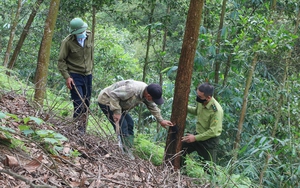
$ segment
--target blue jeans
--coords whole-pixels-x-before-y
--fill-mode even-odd
[[[121,135],[126,137],[130,135],[134,135],[134,129],[133,131],[134,123],[132,118],[127,112],[123,112],[120,121],[120,133]],[[114,124],[113,116],[113,112],[111,111],[109,106],[98,103],[102,111],[108,119],[114,128],[115,132],[116,131],[115,122]]]
[[[88,75],[86,76],[74,73],[70,73],[70,75],[74,82],[75,86],[74,85],[70,91],[72,100],[73,100],[73,105],[74,109],[73,118],[75,118],[88,111],[88,106],[89,108],[90,103],[92,88],[92,75]],[[75,88],[76,86],[76,90]]]

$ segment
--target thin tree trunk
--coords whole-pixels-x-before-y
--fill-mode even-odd
[[[48,71],[50,52],[55,25],[57,18],[59,8],[60,0],[51,0],[50,6],[47,18],[45,23],[44,34],[42,39],[40,48],[38,56],[38,61],[36,70],[35,81],[35,89],[34,100],[41,108],[43,105],[43,101],[45,96],[46,90]]]
[[[164,22],[164,32],[162,46],[162,52],[165,52],[166,48],[167,36],[168,29],[167,27],[168,23],[168,19],[165,19]],[[163,85],[163,73],[161,73],[161,70],[159,74],[160,85]],[[170,11],[170,7],[169,4],[167,4],[166,15],[169,15]],[[162,58],[162,60],[160,62],[160,68],[163,69],[164,65],[164,58]],[[156,128],[157,134],[160,130],[161,128],[161,126],[158,122]]]
[[[229,72],[231,64],[232,55],[230,53],[227,59],[226,66],[224,74],[223,86],[224,88],[227,82]]]
[[[12,25],[9,39],[5,55],[3,65],[4,67],[8,67],[7,66],[13,43],[13,41],[15,34],[16,27],[18,23],[18,21],[20,14],[22,6],[22,1],[20,0],[18,0],[17,10],[14,18],[12,22]]]
[[[36,15],[37,11],[38,10],[40,6],[43,1],[44,0],[37,0],[36,4],[32,10],[32,11],[26,24],[21,35],[16,47],[10,60],[7,67],[10,69],[13,69],[15,63],[19,53],[26,38],[28,34],[29,29]]]
[[[252,61],[251,68],[249,71],[248,78],[247,76],[246,84],[243,96],[243,103],[242,107],[239,121],[238,126],[238,128],[234,145],[234,149],[237,150],[239,149],[240,142],[242,130],[243,129],[243,125],[246,113],[248,99],[249,89],[251,85],[255,68],[258,60],[258,52],[255,52],[254,57]],[[234,152],[234,161],[236,161],[237,157],[237,152]]]
[[[186,117],[187,115],[187,108],[190,89],[193,68],[194,60],[198,39],[200,25],[202,13],[203,8],[204,0],[191,0],[188,12],[186,24],[186,28],[184,36],[177,74],[175,84],[175,90],[173,103],[172,110],[171,121],[176,125],[169,128],[165,151],[165,164],[170,164],[171,163],[174,167],[174,169],[180,169],[180,155],[177,155],[181,152],[182,146],[181,139],[184,133]]]
[[[95,6],[93,6],[92,22],[92,41],[94,42],[95,29],[96,23],[96,16],[97,10]]]
[[[275,11],[276,9],[276,0],[272,0],[271,9],[271,10]]]
[[[217,56],[220,52],[220,48],[221,34],[223,26],[224,21],[224,17],[226,9],[226,6],[227,0],[223,0],[222,9],[220,18],[220,22],[217,36],[216,43],[217,47],[216,52]],[[215,83],[218,84],[219,80],[220,63],[221,62],[217,59],[216,58],[215,69]]]
[[[145,82],[146,77],[147,73],[147,69],[149,64],[149,55],[150,45],[152,37],[152,26],[154,12],[156,5],[156,1],[154,0],[152,0],[151,5],[151,10],[149,16],[149,22],[148,33],[147,38],[146,51],[145,59],[143,69],[143,74],[142,81]],[[144,131],[140,129],[142,128],[143,130],[144,126],[140,126],[142,125],[142,107],[143,106],[139,105],[139,110],[138,115],[139,113],[138,124],[139,126],[138,130],[139,132]]]
[[[281,108],[283,104],[284,96],[283,92],[282,94],[281,92],[279,99],[277,108],[277,112],[275,121],[274,126],[272,132],[272,137],[275,137],[277,132],[278,127],[278,123],[280,119],[281,115]],[[292,52],[293,50],[291,49],[288,54],[286,60],[284,75],[282,81],[282,85],[281,83],[280,90],[278,91],[283,91],[284,88],[286,88],[286,82],[288,75],[289,68]],[[300,11],[298,11],[297,19],[296,22],[295,27],[293,33],[296,34],[297,34],[300,23]]]
[[[210,28],[209,17],[209,9],[205,8],[202,9],[204,9],[203,12],[204,12],[203,15],[203,26],[207,28],[208,30]],[[204,0],[204,5],[208,4],[207,3],[207,2],[208,1]]]

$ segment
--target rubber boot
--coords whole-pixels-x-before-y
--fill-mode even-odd
[[[134,160],[135,158],[132,151],[134,139],[134,135],[131,135],[127,136],[123,136],[122,139],[124,150],[124,151],[128,156],[131,160]]]
[[[80,115],[77,119],[79,126],[78,124],[78,129],[80,134],[83,135],[86,133],[87,121],[87,115],[88,114],[84,113]]]

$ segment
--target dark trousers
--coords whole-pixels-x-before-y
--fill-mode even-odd
[[[134,126],[134,122],[132,118],[127,112],[123,112],[121,117],[119,127],[120,125],[120,133],[121,135],[126,137],[130,135],[134,135],[134,129],[133,131]],[[108,119],[113,126],[116,131],[116,129],[115,124],[113,120],[113,112],[111,111],[109,106],[98,103],[102,111]]]
[[[74,73],[70,73],[70,75],[73,80],[75,84],[70,91],[72,100],[73,100],[73,105],[74,109],[73,118],[75,118],[88,111],[88,106],[89,108],[90,103],[92,88],[92,75],[86,75],[86,76]]]
[[[185,160],[186,154],[189,154],[195,151],[199,154],[198,155],[202,157],[204,161],[212,161],[216,163],[216,158],[217,152],[216,150],[219,143],[219,137],[215,137],[204,141],[196,141],[191,143],[183,142],[182,145],[182,149],[184,152],[182,156],[181,157],[181,165],[182,167],[185,163]]]

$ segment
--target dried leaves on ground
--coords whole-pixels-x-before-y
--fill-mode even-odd
[[[59,118],[55,114],[51,114],[35,110],[29,103],[24,96],[13,93],[5,93],[0,95],[0,112],[13,114],[18,117],[7,116],[0,119],[2,131],[0,128],[0,188],[20,187],[24,188],[29,187],[79,187],[83,188],[110,187],[170,187],[202,187],[194,183],[200,182],[198,180],[183,176],[178,171],[174,171],[166,166],[154,166],[151,162],[137,158],[134,160],[129,160],[125,155],[121,153],[116,140],[113,135],[111,137],[88,133],[84,135],[78,134],[72,120]],[[59,144],[56,155],[49,151],[49,145],[21,133],[19,126],[24,125],[24,117],[38,117],[45,121],[39,125],[32,121],[26,122],[31,128],[39,130],[52,130],[65,136],[69,139]],[[2,130],[8,129],[10,133]],[[14,148],[10,147],[13,144]]]

